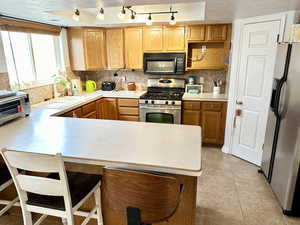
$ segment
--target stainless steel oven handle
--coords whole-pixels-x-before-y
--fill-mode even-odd
[[[141,106],[138,108],[143,109],[158,110],[181,110],[181,107],[171,107],[173,108],[169,107],[153,107]]]

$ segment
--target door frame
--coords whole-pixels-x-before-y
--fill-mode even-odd
[[[243,37],[243,29],[245,25],[246,25],[264,22],[280,21],[280,25],[279,40],[281,43],[284,39],[286,22],[288,17],[288,12],[284,12],[282,13],[274,14],[263,16],[235,20],[233,23],[232,53],[230,66],[228,96],[228,103],[226,123],[224,144],[222,148],[222,152],[232,154],[233,143],[234,127],[233,128],[234,120],[234,114],[236,107],[235,103],[237,99],[240,66],[241,56],[241,48]]]

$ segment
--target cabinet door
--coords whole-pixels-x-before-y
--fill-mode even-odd
[[[203,141],[204,143],[219,144],[219,141],[221,133],[221,128],[222,112],[210,111],[203,111],[202,114],[202,130],[203,134],[202,135]]]
[[[84,37],[85,55],[85,59],[86,69],[89,70],[94,70],[101,69],[105,68],[105,54],[104,35],[104,31],[99,29],[86,29],[84,33]]]
[[[117,99],[113,98],[104,98],[100,100],[100,118],[102,119],[117,120],[118,118],[117,101]]]
[[[184,51],[185,49],[185,27],[183,26],[180,26],[176,27],[164,27],[164,50],[167,51]]]
[[[187,40],[194,41],[204,41],[205,39],[205,25],[199,25],[195,26],[189,26],[187,29]]]
[[[129,69],[142,69],[143,67],[143,58],[142,39],[142,28],[126,28],[125,31],[125,56],[126,68]]]
[[[143,30],[143,51],[146,52],[150,52],[163,51],[163,27],[159,26],[155,27],[144,27]]]
[[[106,39],[107,59],[107,65],[108,69],[119,69],[124,68],[124,44],[123,29],[119,28],[115,29],[107,29],[106,32]]]
[[[199,111],[187,110],[183,110],[183,114],[182,123],[186,125],[200,125],[201,123],[201,112]]]
[[[207,25],[206,34],[206,40],[209,41],[226,41],[227,37],[227,25]]]

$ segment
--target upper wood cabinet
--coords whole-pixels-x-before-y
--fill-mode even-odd
[[[185,27],[183,26],[152,26],[148,27],[144,27],[143,30],[143,51],[146,52],[164,52],[181,51],[185,51]]]
[[[123,29],[121,28],[114,28],[110,29],[106,29],[106,39],[107,59],[107,68],[110,69],[120,69],[125,67],[124,58],[124,36]]]
[[[126,68],[129,69],[142,69],[143,67],[143,34],[142,36],[143,31],[141,27],[135,27],[133,28],[125,28],[124,32],[125,34],[125,60]]]
[[[185,49],[185,27],[183,26],[171,26],[169,27],[164,27],[164,36],[163,34],[164,40],[164,50],[167,51],[184,51]]]
[[[192,41],[204,41],[205,39],[205,25],[192,25],[187,27],[187,40]]]
[[[214,25],[207,25],[206,30],[207,28],[206,36],[206,40],[209,41],[226,41],[227,39],[227,25],[225,24],[216,24]]]
[[[143,48],[144,52],[148,52],[163,51],[163,27],[161,26],[154,26],[152,27],[144,27],[143,30]]]
[[[95,70],[104,69],[106,66],[106,58],[105,43],[105,39],[104,30],[99,28],[68,28],[68,35],[69,49],[71,65],[72,70]]]

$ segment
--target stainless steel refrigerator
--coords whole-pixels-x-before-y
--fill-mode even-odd
[[[281,204],[284,214],[300,216],[300,172],[299,168],[300,164],[300,43],[295,43],[289,44],[279,44],[277,52],[277,59],[274,74],[274,80],[272,94],[272,98],[270,106],[266,135],[263,150],[263,155],[261,168],[268,181],[271,185],[273,191]]]

